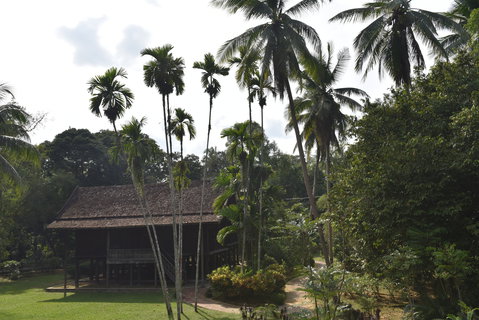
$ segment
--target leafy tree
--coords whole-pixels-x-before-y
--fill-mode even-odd
[[[92,96],[90,99],[90,111],[97,116],[105,115],[112,124],[115,132],[117,134],[116,121],[123,116],[124,112],[131,107],[134,97],[133,93],[123,84],[119,82],[118,78],[127,78],[127,72],[122,68],[113,67],[109,69],[102,75],[94,77],[88,82],[88,91]]]
[[[478,244],[479,240],[477,212],[479,197],[475,190],[479,190],[477,132],[479,128],[477,114],[479,83],[479,60],[473,53],[461,52],[452,63],[442,62],[433,67],[428,75],[418,74],[413,83],[412,90],[394,90],[380,102],[366,104],[364,117],[356,122],[352,131],[357,142],[348,149],[344,163],[336,167],[330,200],[335,223],[342,226],[345,232],[345,243],[337,250],[347,250],[346,263],[349,267],[364,270],[374,276],[396,280],[408,291],[412,289],[419,293],[410,297],[418,304],[426,304],[430,306],[424,316],[428,318],[442,316],[454,310],[460,297],[469,305],[478,305],[477,273],[467,271],[477,269]],[[451,265],[466,266],[460,272]],[[395,262],[405,260],[411,267],[404,268],[405,264]]]
[[[309,55],[307,41],[314,46],[320,45],[320,39],[316,31],[308,25],[292,17],[317,7],[322,1],[304,0],[285,10],[285,0],[271,1],[262,1],[258,0],[246,1],[213,0],[212,4],[225,9],[232,13],[243,12],[247,19],[265,19],[266,22],[251,28],[240,35],[226,42],[219,50],[219,54],[222,59],[229,59],[242,45],[260,47],[262,57],[261,66],[262,74],[271,70],[278,95],[282,100],[286,91],[300,158],[304,182],[313,216],[318,218],[319,214],[316,205],[309,176],[296,115],[294,100],[290,84],[290,78],[299,75],[299,68],[298,55]],[[324,254],[329,262],[328,248],[322,240]],[[319,232],[324,240],[322,227]]]
[[[354,22],[375,19],[369,25],[358,34],[354,41],[354,47],[358,53],[355,68],[357,72],[364,70],[364,78],[372,68],[377,65],[380,77],[386,71],[392,78],[397,86],[404,85],[409,86],[411,82],[411,65],[415,65],[422,69],[425,67],[425,61],[419,44],[417,40],[418,37],[429,47],[436,56],[447,58],[447,53],[437,36],[439,29],[447,29],[463,33],[461,26],[445,15],[411,7],[410,0],[387,0],[385,1],[375,1],[367,3],[361,8],[350,9],[342,12],[333,17],[330,21]]]
[[[104,174],[109,168],[109,160],[105,146],[101,145],[94,135],[88,129],[77,129],[71,128],[55,136],[53,142],[45,142],[40,145],[40,148],[45,155],[44,168],[51,174],[56,171],[61,170],[72,173],[77,180],[82,186],[100,185],[108,185],[110,184],[107,178]]]
[[[229,72],[229,68],[217,64],[212,54],[208,53],[204,55],[204,60],[195,62],[194,61],[193,68],[202,70],[201,82],[204,89],[209,96],[209,116],[207,132],[207,140],[204,161],[205,165],[203,171],[202,186],[200,208],[200,219],[198,233],[195,279],[195,312],[198,312],[197,305],[198,290],[199,268],[200,252],[201,246],[202,224],[203,211],[205,188],[206,179],[208,167],[208,152],[210,151],[209,142],[211,127],[211,116],[213,104],[213,99],[217,97],[221,90],[221,85],[215,76],[219,75],[226,76]]]

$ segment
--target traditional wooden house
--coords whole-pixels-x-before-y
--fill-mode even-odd
[[[122,186],[77,187],[73,192],[56,218],[47,228],[74,234],[75,244],[75,286],[78,287],[79,280],[83,278],[109,286],[113,283],[134,284],[147,282],[157,284],[157,275],[154,268],[154,260],[141,208],[133,185],[120,185]],[[218,266],[235,263],[237,259],[237,250],[233,242],[223,247],[216,242],[217,231],[225,225],[218,216],[213,213],[212,205],[217,194],[208,182],[206,186],[203,219],[203,242],[200,262],[203,276]],[[170,201],[170,191],[167,184],[153,184],[145,186],[146,196],[157,232],[165,266],[166,276],[170,281],[174,280],[172,222],[172,207]],[[200,219],[201,181],[194,181],[183,193],[183,277],[186,281],[194,279],[195,272],[198,229]]]

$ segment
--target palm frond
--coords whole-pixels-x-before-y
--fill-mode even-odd
[[[325,0],[302,0],[285,11],[285,14],[290,15],[298,15],[303,13],[307,11],[313,10],[319,8],[320,6],[324,1]]]

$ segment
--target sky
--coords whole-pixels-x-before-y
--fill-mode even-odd
[[[0,23],[2,34],[2,49],[0,55],[0,83],[6,83],[13,88],[17,102],[33,114],[46,113],[46,118],[31,134],[32,143],[38,144],[46,140],[53,140],[56,135],[69,128],[86,128],[93,132],[113,128],[105,117],[96,117],[89,110],[90,95],[87,91],[87,83],[92,77],[102,74],[110,67],[123,67],[128,72],[128,79],[122,81],[134,92],[135,98],[132,108],[117,122],[117,127],[130,120],[132,116],[148,118],[144,131],[164,148],[161,99],[157,91],[144,85],[142,66],[149,60],[139,54],[142,49],[171,44],[175,47],[172,52],[175,57],[183,57],[185,62],[185,91],[183,95],[170,97],[170,106],[185,108],[194,118],[198,134],[196,140],[185,142],[185,152],[199,155],[205,149],[208,118],[208,98],[200,83],[201,70],[191,68],[194,62],[202,60],[205,53],[217,54],[218,48],[225,42],[262,21],[245,21],[241,14],[232,15],[223,10],[211,6],[209,0],[84,0],[80,1],[50,0],[16,0],[3,2]],[[391,79],[386,76],[381,79],[373,71],[364,82],[361,75],[354,72],[355,53],[352,47],[353,39],[365,24],[328,23],[328,19],[344,10],[361,6],[366,1],[354,0],[334,0],[323,4],[319,10],[304,15],[299,18],[315,28],[324,43],[333,41],[335,50],[349,48],[352,58],[338,86],[358,87],[364,90],[373,98],[380,98],[392,85]],[[221,130],[234,124],[248,119],[248,110],[245,90],[241,91],[234,80],[234,68],[228,77],[219,77],[223,90],[213,104],[211,145],[224,150],[225,140],[220,138]],[[267,136],[276,142],[283,152],[292,153],[295,143],[294,133],[284,133],[285,122],[284,116],[285,102],[270,97],[265,108],[265,127]],[[411,0],[412,7],[441,12],[447,11],[451,7],[452,0]],[[259,122],[259,107],[254,105],[253,119]],[[296,4],[296,0],[289,0],[288,5]],[[429,66],[434,62],[428,59]]]

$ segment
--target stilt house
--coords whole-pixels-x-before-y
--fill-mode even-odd
[[[157,274],[154,267],[154,260],[141,207],[133,185],[120,185],[122,186],[77,187],[73,192],[56,219],[47,228],[74,234],[75,244],[74,262],[75,266],[75,286],[78,287],[80,279],[93,281],[108,287],[114,284],[133,285],[149,283],[157,285]],[[200,261],[202,277],[218,266],[237,263],[237,251],[234,243],[222,246],[217,243],[216,234],[224,225],[220,218],[212,212],[212,204],[218,194],[212,189],[211,184],[207,182],[204,201],[201,261]],[[157,232],[165,266],[165,273],[169,281],[174,281],[172,209],[168,184],[152,184],[145,186],[146,197]],[[196,255],[198,228],[200,220],[201,181],[193,181],[188,189],[184,190],[182,195],[183,243],[183,279],[190,281],[195,278]]]

